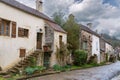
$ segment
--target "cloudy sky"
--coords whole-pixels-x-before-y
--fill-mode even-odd
[[[111,35],[115,35],[116,37],[120,38],[120,0],[43,0],[44,5],[43,6],[43,12],[49,16],[52,16],[53,13],[60,11],[67,15],[71,14],[71,13],[75,16],[77,21],[80,23],[84,24],[84,25],[90,22],[93,23],[94,29],[95,30],[99,31],[97,32],[102,32],[107,33]],[[35,8],[35,1],[37,0],[16,0],[18,1],[33,8]]]

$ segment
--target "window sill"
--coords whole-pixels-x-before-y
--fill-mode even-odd
[[[29,37],[17,37],[20,38],[29,39]]]
[[[10,36],[6,36],[0,35],[0,38],[10,38],[8,39],[12,38]]]

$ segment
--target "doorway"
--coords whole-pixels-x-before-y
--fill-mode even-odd
[[[50,58],[51,56],[50,52],[44,52],[44,66],[48,69],[50,66]]]
[[[37,49],[42,49],[42,33],[37,33],[37,47],[36,45]]]

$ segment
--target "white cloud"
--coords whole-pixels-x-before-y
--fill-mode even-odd
[[[111,35],[115,35],[119,37],[120,32],[117,30],[120,30],[120,5],[118,6],[112,5],[109,3],[104,3],[103,5],[103,0],[80,0],[76,2],[73,1],[75,0],[43,0],[44,4],[43,11],[44,9],[44,13],[49,15],[50,16],[54,13],[60,11],[61,11],[68,15],[68,14],[72,13],[76,17],[78,22],[86,24],[88,22],[92,22],[96,31],[97,28],[99,32],[106,32],[110,34]],[[35,1],[37,0],[16,0],[23,3],[34,8],[35,8]],[[120,0],[115,0],[117,4],[120,4]]]

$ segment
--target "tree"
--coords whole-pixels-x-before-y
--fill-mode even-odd
[[[75,50],[79,49],[79,38],[80,32],[79,34],[80,29],[79,25],[75,22],[74,16],[72,14],[68,16],[70,17],[68,19],[63,26],[63,28],[67,33],[68,36],[67,39],[69,46],[70,44],[69,49],[71,49],[74,53]]]
[[[64,16],[65,15],[61,12],[55,12],[53,15],[53,19],[56,23],[62,27],[65,22],[63,18]]]

